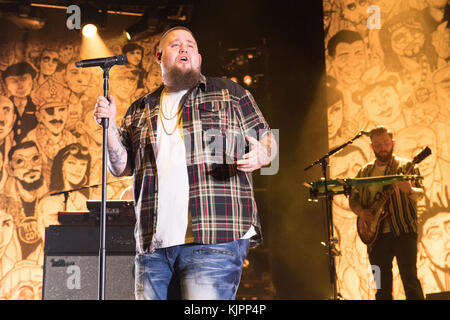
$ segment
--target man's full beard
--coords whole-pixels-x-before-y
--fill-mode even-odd
[[[375,153],[376,159],[383,163],[384,163],[388,162],[391,158],[393,154],[393,147],[389,152],[381,154],[379,153]]]
[[[164,73],[163,78],[163,83],[173,91],[179,91],[189,89],[196,85],[199,82],[201,74],[200,70],[195,70],[191,69],[191,70],[184,71],[176,67],[172,67]]]
[[[28,183],[24,181],[20,180],[19,181],[24,189],[28,191],[31,191],[39,189],[43,184],[44,181],[42,176],[37,180],[33,182],[29,183]]]

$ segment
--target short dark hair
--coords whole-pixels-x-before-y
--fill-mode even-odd
[[[160,39],[158,46],[157,52],[161,51],[161,45],[163,41],[167,36],[167,35],[176,30],[183,30],[188,32],[193,36],[194,36],[191,30],[186,27],[182,26],[175,26],[171,28],[164,32]]]
[[[30,140],[31,141],[27,141],[14,145],[16,146],[12,146],[8,153],[8,157],[9,161],[12,161],[12,157],[15,152],[16,151],[20,149],[26,149],[34,147],[39,151],[39,149],[36,144],[35,142]]]
[[[330,39],[328,42],[328,47],[327,45],[329,57],[330,55],[333,59],[336,53],[336,48],[338,44],[342,42],[346,43],[351,44],[357,41],[363,41],[363,39],[361,35],[357,32],[350,30],[345,30],[345,29],[338,32],[332,37]]]
[[[5,81],[6,78],[10,76],[20,76],[26,74],[30,74],[33,79],[34,79],[36,75],[36,71],[29,63],[25,62],[20,62],[9,66],[2,74],[2,79]]]
[[[382,125],[380,125],[375,128],[371,130],[370,129],[369,135],[371,140],[372,140],[374,136],[381,135],[386,133],[390,136],[391,140],[393,138],[393,134],[392,133],[389,129]]]
[[[17,226],[24,217],[25,219],[25,215],[23,212],[21,204],[17,200],[12,197],[2,193],[1,195],[0,193],[0,211],[4,211],[7,214],[11,215],[13,219],[14,225]]]
[[[144,52],[144,51],[143,47],[135,43],[126,43],[122,48],[122,53],[125,54],[129,52],[133,51],[137,49],[142,51],[142,55]]]

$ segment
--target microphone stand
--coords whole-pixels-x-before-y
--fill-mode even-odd
[[[335,246],[338,242],[338,239],[334,237],[334,227],[332,209],[333,193],[328,188],[328,182],[329,180],[327,174],[328,162],[328,158],[332,155],[338,152],[351,143],[362,136],[364,132],[360,132],[353,138],[341,145],[336,147],[304,169],[305,172],[317,164],[321,165],[325,189],[326,209],[327,231],[327,235],[328,239],[326,243],[322,243],[328,250],[329,267],[330,275],[330,279],[333,295],[333,300],[342,299],[342,296],[338,293],[337,286],[337,280],[335,260],[335,256],[339,256],[340,254],[339,250],[337,250]]]
[[[98,300],[105,300],[105,281],[106,259],[106,250],[105,246],[106,238],[106,219],[107,177],[107,142],[108,140],[107,133],[109,125],[109,118],[102,118],[101,124],[103,129],[102,165],[102,193],[100,217],[100,235],[99,258],[98,288]],[[109,71],[112,66],[113,65],[105,64],[101,67],[103,71],[103,83],[104,97],[108,100],[108,89]]]

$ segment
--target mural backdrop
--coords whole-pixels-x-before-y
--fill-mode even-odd
[[[335,147],[354,137],[361,130],[369,130],[378,125],[385,125],[393,131],[396,143],[394,152],[399,156],[412,159],[423,147],[430,146],[433,154],[418,165],[423,176],[426,196],[420,204],[418,254],[418,274],[425,294],[446,291],[450,291],[450,211],[449,207],[450,159],[450,48],[449,0],[323,0],[327,79],[327,95],[329,147]],[[336,233],[342,255],[336,258],[339,293],[346,299],[373,299],[375,290],[365,246],[360,240],[356,231],[356,216],[350,211],[346,197],[339,195],[334,198],[333,210]],[[354,177],[361,166],[373,159],[368,138],[361,138],[330,159],[331,178]],[[394,262],[394,299],[404,299],[404,294],[397,266]]]
[[[76,68],[73,62],[81,60],[80,52],[81,46],[80,35],[74,38],[68,36],[50,40],[37,37],[18,37],[14,39],[0,39],[0,256],[0,299],[41,299],[45,227],[58,223],[57,215],[58,211],[73,211],[86,210],[86,199],[101,199],[101,187],[93,187],[70,193],[66,202],[64,195],[49,195],[54,192],[101,184],[101,167],[102,129],[93,118],[93,110],[97,97],[103,94],[102,70],[98,68]],[[154,59],[156,46],[161,34],[135,42],[129,42],[122,36],[103,39],[111,55],[126,54],[130,64],[112,67],[110,74],[110,93],[116,98],[118,109],[118,120],[122,117],[130,103],[161,84],[160,70]],[[128,192],[131,187],[131,180],[114,178],[108,175],[108,199],[131,199]],[[76,31],[67,31],[69,36]]]

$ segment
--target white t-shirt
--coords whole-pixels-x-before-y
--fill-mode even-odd
[[[189,185],[187,170],[185,145],[179,128],[175,128],[179,123],[179,119],[176,115],[181,99],[187,90],[171,93],[166,92],[163,90],[161,98],[161,109],[158,117],[157,132],[157,146],[156,159],[158,182],[158,205],[157,222],[155,239],[158,247],[167,247],[186,243],[186,234],[188,223]],[[165,117],[169,118],[170,120],[165,119],[161,113],[161,110]]]

